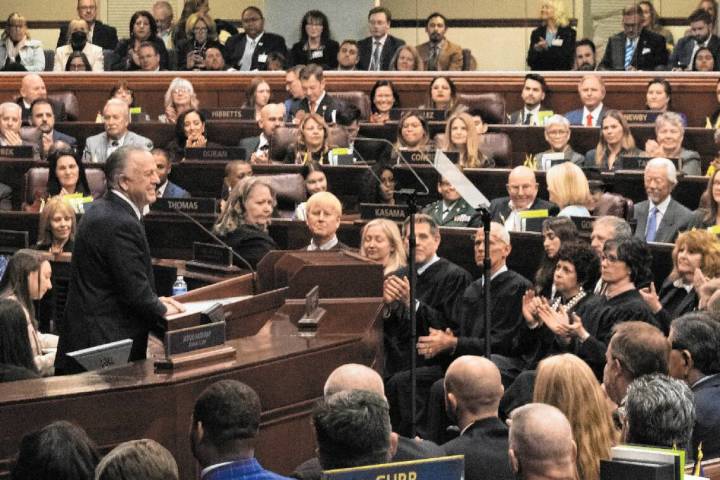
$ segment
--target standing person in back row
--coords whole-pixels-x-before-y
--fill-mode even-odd
[[[428,35],[429,41],[417,46],[417,50],[420,57],[426,66],[427,71],[463,70],[463,58],[462,47],[453,43],[446,39],[447,25],[447,20],[445,16],[438,12],[434,12],[429,15],[426,21],[426,26],[425,30]]]
[[[359,62],[357,66],[357,70],[381,71],[390,70],[390,61],[399,47],[405,45],[405,41],[391,35],[389,33],[391,25],[391,11],[385,7],[373,7],[368,14],[368,27],[371,35],[358,42],[359,54]]]

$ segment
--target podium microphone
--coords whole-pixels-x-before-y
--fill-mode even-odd
[[[222,246],[229,249],[232,255],[242,263],[252,274],[252,293],[254,296],[257,292],[256,287],[256,271],[246,259],[236,252],[235,252],[233,248],[214,234],[197,220],[187,213],[174,207],[172,210],[189,220],[209,236],[217,243]]]

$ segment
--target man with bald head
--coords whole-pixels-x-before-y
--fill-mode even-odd
[[[564,115],[572,126],[600,127],[601,123],[606,111],[603,103],[606,93],[606,89],[601,77],[597,75],[585,75],[580,81],[578,85],[578,91],[583,107],[569,112]]]
[[[448,415],[456,421],[460,431],[459,437],[450,441],[442,446],[447,455],[465,455],[465,478],[469,480],[482,480],[488,478],[514,480],[508,459],[508,428],[498,417],[498,407],[504,391],[499,370],[489,359],[477,356],[462,356],[453,361],[448,368],[444,381],[445,403]]]
[[[276,130],[284,125],[285,109],[285,105],[278,103],[269,103],[262,108],[258,124],[261,130],[260,136],[249,137],[241,140],[238,146],[245,150],[246,158],[252,164],[265,164],[270,163],[268,153],[271,139]]]
[[[576,459],[577,455],[577,447],[573,439],[573,434],[571,426],[564,414],[554,406],[538,403],[531,403],[513,411],[509,435],[509,454],[511,467],[517,479],[525,480],[538,479],[567,480],[576,480],[578,476]]]
[[[111,99],[106,102],[103,112],[103,120],[105,131],[96,135],[87,138],[83,158],[83,162],[94,163],[104,163],[111,154],[123,146],[132,146],[151,151],[154,145],[151,140],[128,130],[130,115],[127,103],[118,99]]]
[[[27,126],[31,125],[31,106],[34,101],[39,98],[47,98],[47,92],[45,84],[41,76],[34,73],[25,75],[22,79],[20,90],[20,97],[15,101],[22,108],[22,124]],[[58,122],[67,120],[67,116],[64,105],[62,103],[50,100],[55,118],[55,121]]]
[[[508,177],[507,190],[509,196],[497,198],[491,201],[489,211],[492,217],[492,221],[502,223],[508,231],[521,231],[522,227],[519,213],[528,210],[545,210],[556,206],[552,203],[537,197],[538,187],[534,171],[526,166],[519,166],[512,169]],[[474,216],[469,223],[468,227],[479,227],[482,226],[480,216]]]

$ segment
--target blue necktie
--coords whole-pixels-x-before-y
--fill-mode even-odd
[[[634,41],[628,41],[630,42],[626,44],[625,52],[624,65],[625,70],[627,70],[630,65],[631,64],[636,45]]]
[[[654,242],[656,234],[657,228],[657,216],[658,210],[655,206],[650,209],[648,222],[646,230],[646,242]]]

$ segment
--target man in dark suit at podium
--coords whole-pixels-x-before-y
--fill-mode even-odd
[[[391,23],[391,12],[385,7],[374,7],[369,11],[368,18],[368,25],[371,36],[365,38],[358,42],[359,54],[359,62],[357,66],[357,70],[367,70],[371,71],[390,70],[390,61],[398,48],[406,44],[404,41],[389,34]]]
[[[86,21],[90,29],[87,38],[87,42],[99,46],[105,50],[114,50],[118,42],[117,32],[114,27],[107,25],[96,19],[97,15],[97,4],[96,0],[78,0],[77,5],[77,10],[78,16]],[[67,32],[68,25],[64,25],[60,28],[60,32],[57,44],[58,48],[68,43]]]
[[[66,353],[129,338],[134,340],[129,360],[145,359],[149,332],[158,331],[164,315],[184,311],[184,307],[172,298],[160,297],[156,295],[149,247],[141,220],[144,209],[156,200],[156,187],[159,181],[153,156],[143,149],[135,147],[121,147],[108,158],[106,167],[107,193],[102,199],[96,200],[83,216],[76,235],[66,307],[66,321],[59,325],[60,336],[55,366],[57,374],[68,374],[82,371],[82,367],[68,357]]]
[[[262,12],[258,7],[251,6],[242,11],[241,20],[244,33],[234,35],[227,40],[225,49],[226,63],[239,71],[267,70],[268,64],[268,54],[273,53],[279,53],[288,59],[288,54],[285,40],[282,36],[264,31],[264,17]]]

